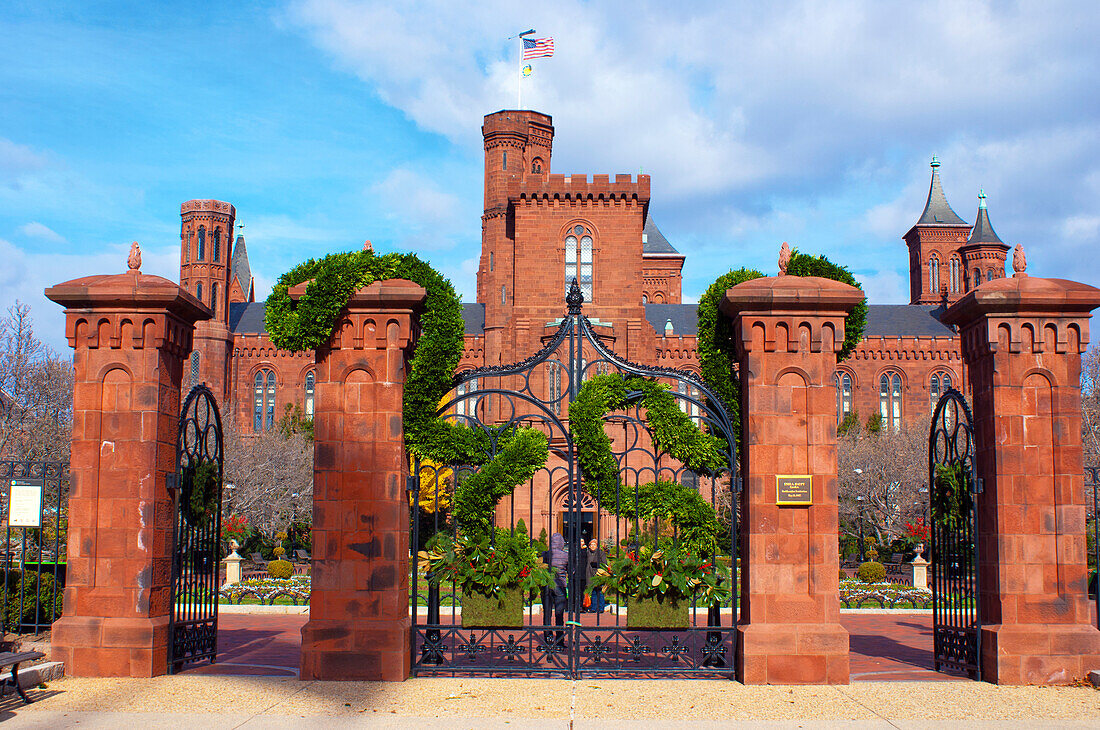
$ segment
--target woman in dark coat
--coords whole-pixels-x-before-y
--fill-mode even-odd
[[[567,600],[568,562],[569,557],[562,534],[554,533],[550,538],[550,548],[542,554],[543,560],[550,568],[552,573],[552,584],[543,590],[543,608],[544,624],[549,626],[551,611],[553,611],[556,626],[560,627],[564,626],[564,616]],[[564,643],[562,630],[556,631],[553,637],[548,629],[543,635],[547,645],[553,640],[560,645]]]

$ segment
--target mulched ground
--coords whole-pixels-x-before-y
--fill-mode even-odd
[[[842,614],[842,623],[850,634],[852,681],[952,681],[960,678],[933,671],[931,627],[931,615]],[[296,676],[301,638],[300,630],[309,617],[301,615],[222,614],[219,619],[219,662],[187,668],[186,673],[279,676]]]

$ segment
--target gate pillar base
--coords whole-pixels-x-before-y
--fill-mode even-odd
[[[148,618],[121,618],[86,616],[64,616],[51,626],[52,659],[64,663],[66,675],[88,677],[122,677],[145,678],[162,675],[167,673],[168,616]]]
[[[982,678],[995,684],[1014,685],[1038,684],[1043,685],[1067,684],[1085,677],[1089,670],[1100,666],[1100,631],[1088,625],[1025,624],[995,624],[982,627]]]
[[[839,624],[773,624],[745,624],[738,627],[737,676],[743,684],[849,684],[849,636],[847,630]]]
[[[300,680],[318,680],[403,681],[409,677],[411,661],[409,643],[411,619],[407,617],[402,619],[364,621],[360,619],[338,620],[310,620],[302,629],[302,649],[300,669]]]

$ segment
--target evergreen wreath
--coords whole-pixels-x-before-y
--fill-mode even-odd
[[[496,503],[547,463],[549,441],[540,430],[505,425],[496,430],[475,429],[436,417],[437,404],[453,388],[453,374],[462,354],[464,329],[459,298],[448,280],[413,254],[374,254],[371,250],[332,254],[319,260],[310,259],[280,277],[266,303],[265,325],[276,347],[293,351],[316,349],[328,343],[336,322],[354,292],[376,281],[395,278],[410,280],[426,289],[425,308],[420,320],[421,330],[404,388],[403,411],[406,447],[412,453],[442,464],[465,464],[483,467],[456,486],[454,513],[468,532],[486,533],[491,526]],[[305,281],[310,281],[297,303],[290,299],[288,289]]]
[[[717,548],[722,530],[715,511],[696,490],[676,482],[659,480],[637,486],[637,499],[622,499],[618,465],[611,451],[611,441],[602,428],[605,413],[639,405],[645,409],[647,425],[657,446],[695,472],[708,476],[728,467],[722,440],[701,431],[681,409],[666,385],[638,376],[625,377],[617,373],[595,375],[585,383],[570,407],[570,423],[586,488],[604,510],[625,518],[647,520],[658,518],[667,520],[679,528],[681,541],[690,552],[701,554]]]

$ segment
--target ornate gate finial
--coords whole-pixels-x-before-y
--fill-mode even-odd
[[[568,306],[568,312],[571,314],[580,314],[584,299],[583,294],[578,284],[576,277],[573,277],[570,288],[566,298],[566,302]]]
[[[780,276],[786,275],[791,257],[791,252],[788,244],[785,240],[781,247],[778,262]]]
[[[139,273],[142,261],[140,245],[135,241],[133,241],[131,246],[128,258],[128,264],[129,270]]]

